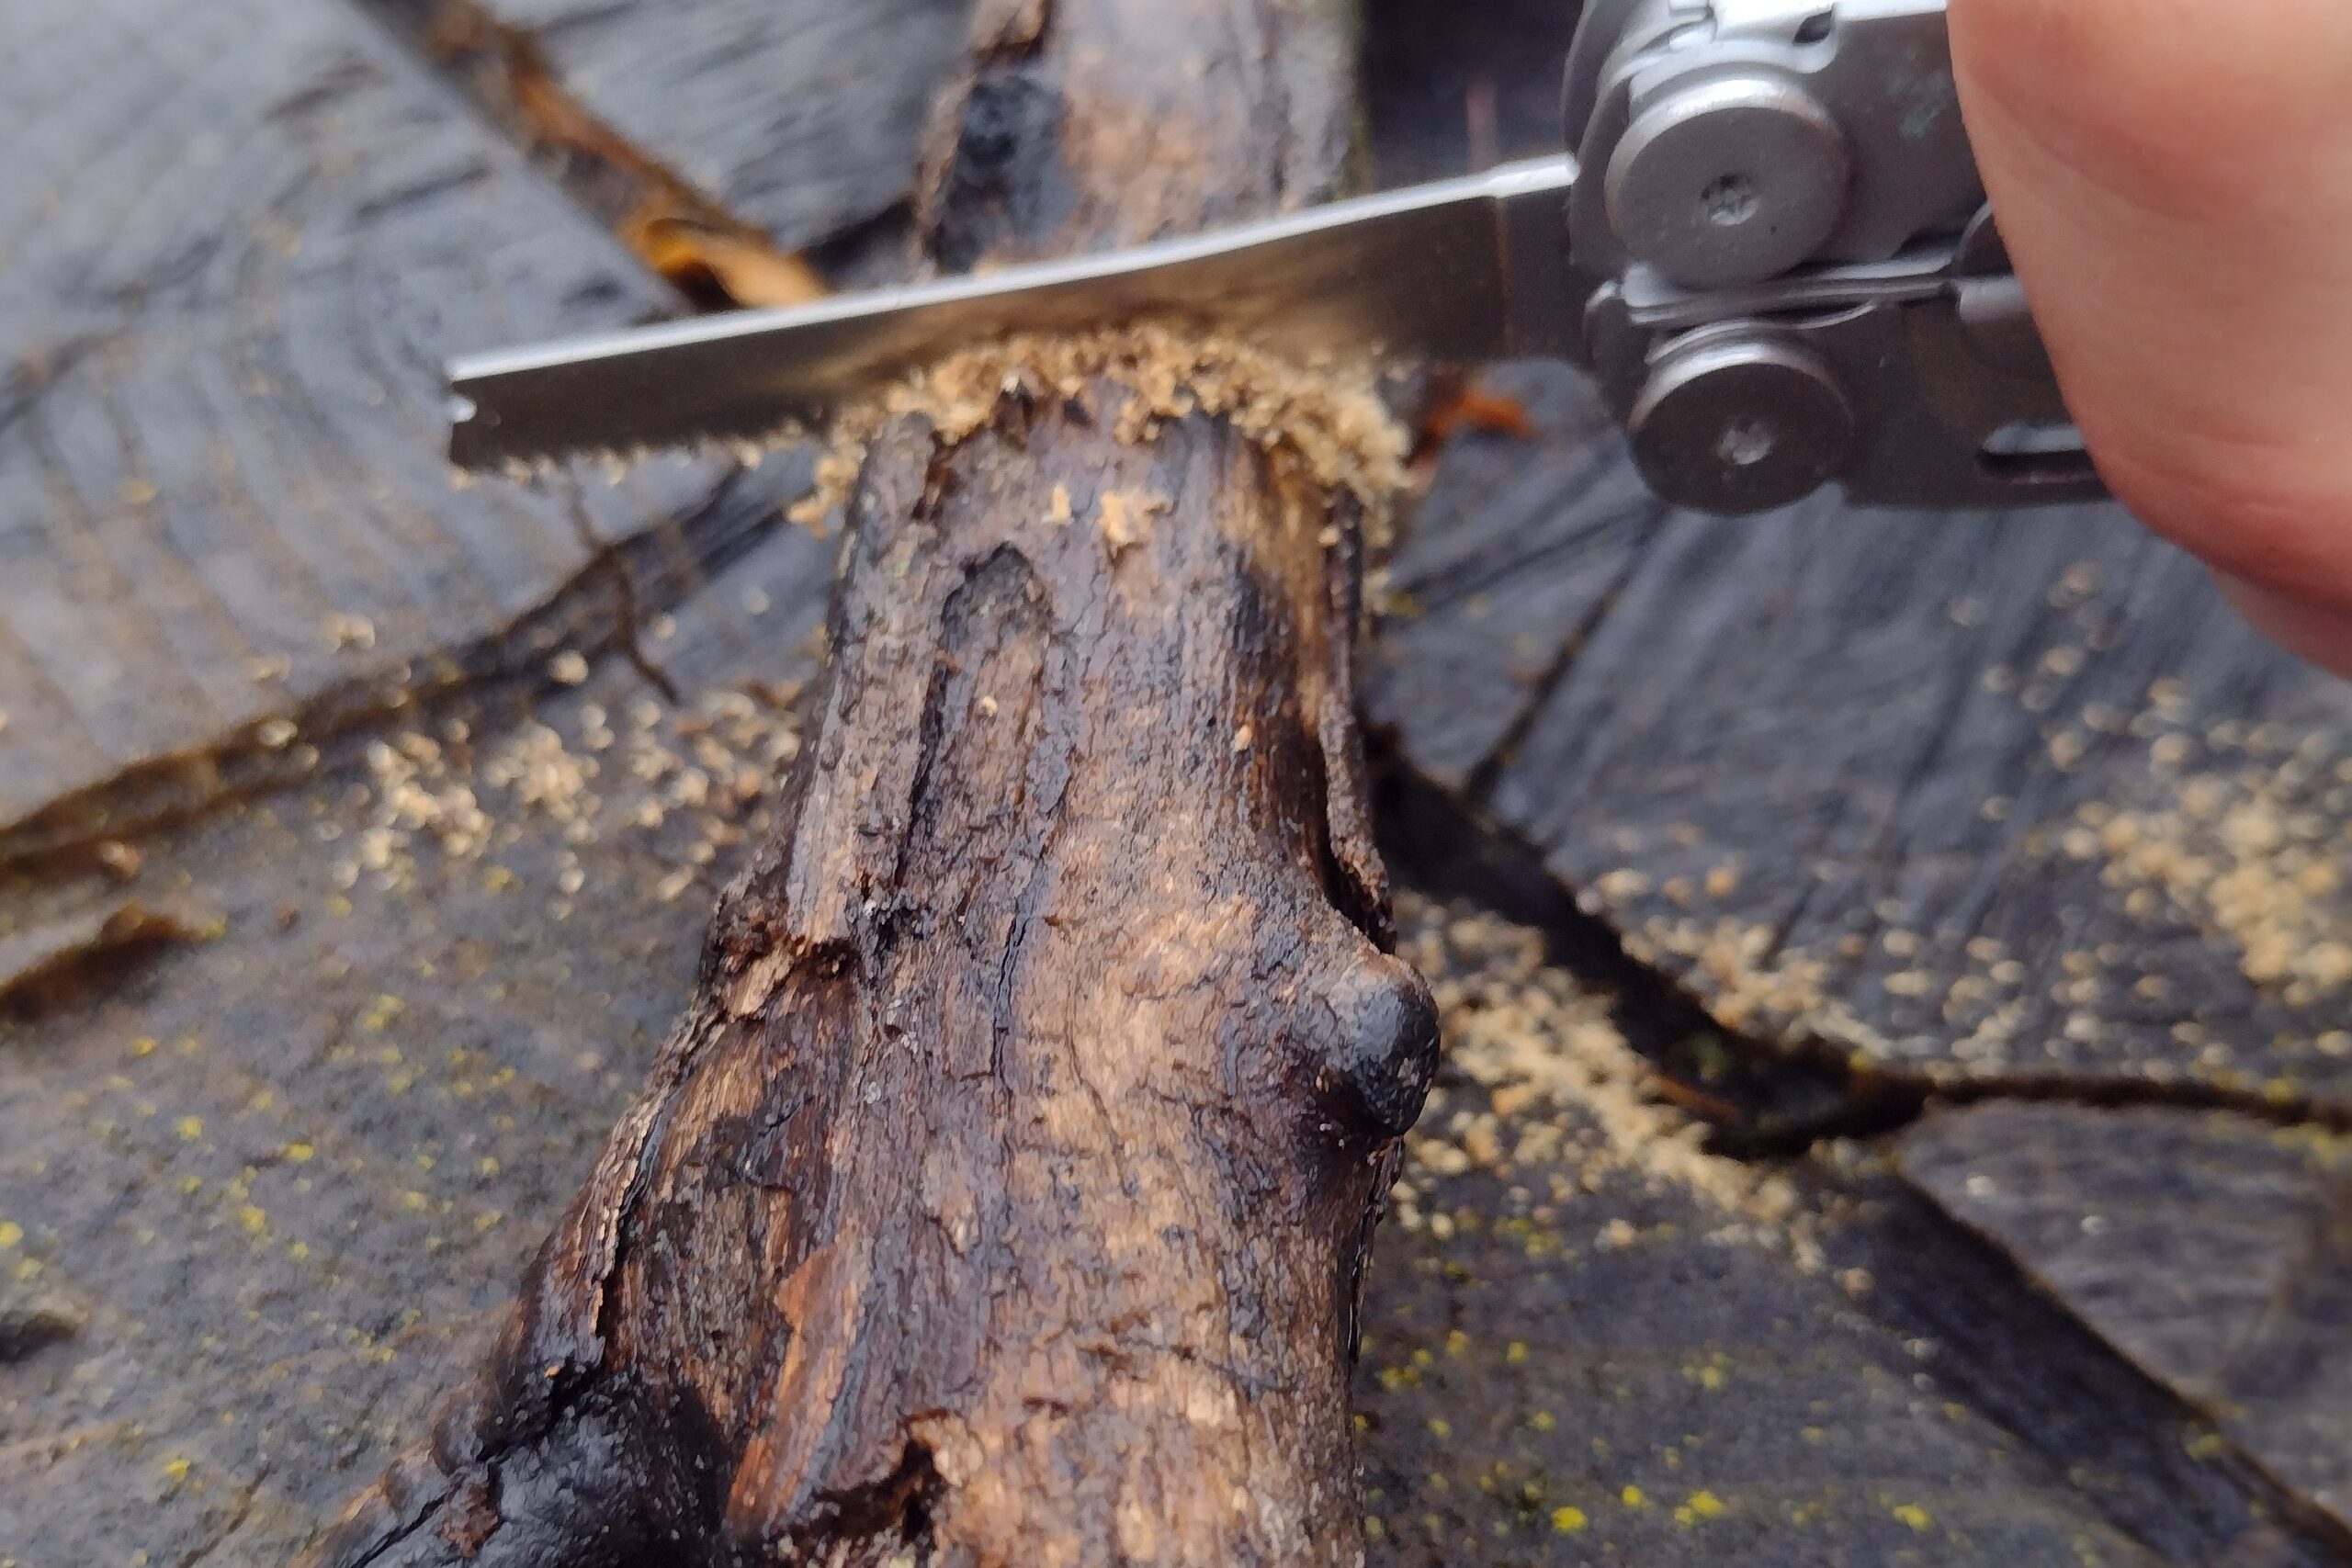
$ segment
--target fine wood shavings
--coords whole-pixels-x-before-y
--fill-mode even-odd
[[[847,501],[872,438],[891,419],[927,417],[944,446],[961,443],[987,423],[1007,394],[1081,396],[1091,381],[1104,381],[1127,394],[1111,423],[1115,438],[1133,445],[1150,439],[1160,422],[1202,413],[1222,417],[1262,447],[1294,452],[1317,483],[1353,495],[1366,510],[1368,537],[1385,544],[1391,500],[1406,482],[1410,437],[1377,395],[1377,365],[1369,357],[1331,355],[1296,362],[1235,338],[1196,333],[1165,322],[1147,322],[1073,335],[1020,334],[963,351],[906,378],[873,400],[842,412],[816,466],[814,488],[789,513],[795,522],[818,528]],[[1104,499],[1102,519],[1107,538],[1125,522]],[[1057,523],[1067,496],[1057,493],[1049,517]]]
[[[1111,556],[1114,558],[1143,537],[1151,517],[1170,510],[1167,498],[1154,494],[1114,491],[1103,493],[1098,502],[1098,525]]]
[[[1399,953],[1431,980],[1449,1065],[1486,1091],[1486,1109],[1451,1108],[1437,1095],[1408,1145],[1407,1180],[1397,1186],[1397,1219],[1409,1229],[1444,1217],[1420,1213],[1416,1196],[1431,1182],[1480,1167],[1512,1180],[1529,1180],[1538,1170],[1565,1167],[1577,1185],[1592,1191],[1613,1173],[1690,1192],[1723,1213],[1723,1237],[1785,1246],[1803,1268],[1819,1267],[1820,1253],[1786,1175],[1710,1153],[1703,1145],[1704,1126],[1662,1096],[1657,1073],[1630,1046],[1615,1020],[1612,998],[1546,962],[1543,935],[1487,913],[1432,904],[1408,893],[1398,897]]]

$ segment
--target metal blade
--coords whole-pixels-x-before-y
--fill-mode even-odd
[[[475,468],[587,451],[626,451],[698,441],[759,438],[793,421],[814,423],[841,404],[947,352],[1014,331],[1080,331],[1148,315],[1173,315],[1296,353],[1348,346],[1464,360],[1567,350],[1578,305],[1566,268],[1565,211],[1575,163],[1554,158],[1329,206],[1205,236],[1167,241],[1125,252],[834,299],[804,307],[723,314],[454,362],[452,458]]]

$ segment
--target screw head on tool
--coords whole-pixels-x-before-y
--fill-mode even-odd
[[[1636,462],[1651,487],[1668,502],[1717,513],[1747,514],[1784,505],[1807,496],[1844,469],[1858,430],[1853,408],[1826,361],[1796,344],[1754,333],[1717,336],[1670,350],[1658,361],[1634,405],[1628,425]]]
[[[1724,288],[1763,281],[1795,267],[1821,248],[1844,215],[1850,165],[1844,138],[1834,118],[1797,82],[1775,72],[1757,71],[1668,88],[1636,117],[1610,157],[1604,194],[1611,223],[1630,254],[1689,289]]]

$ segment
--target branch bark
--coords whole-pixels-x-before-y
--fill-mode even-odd
[[[788,821],[720,903],[695,999],[589,1181],[530,1272],[501,1344],[420,1447],[356,1502],[316,1562],[626,1566],[658,1562],[1350,1564],[1362,1556],[1345,1390],[1371,1221],[1434,1063],[1435,1014],[1424,984],[1389,953],[1388,891],[1369,824],[1351,681],[1362,555],[1356,514],[1295,452],[1197,412],[1121,440],[1122,388],[1014,375],[978,429],[952,441],[920,418],[898,421],[872,442],[849,513],[854,535]],[[933,254],[953,261],[1129,239],[1329,194],[1345,142],[1347,39],[1332,6],[1309,1],[1037,0],[983,7],[967,85],[938,125],[923,230]]]

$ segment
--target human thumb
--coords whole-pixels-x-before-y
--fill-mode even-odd
[[[1952,51],[1970,131],[2000,224],[2092,456],[2118,496],[2148,524],[2206,558],[2254,619],[2304,655],[2352,674],[2352,4],[2345,0],[1949,0]]]

